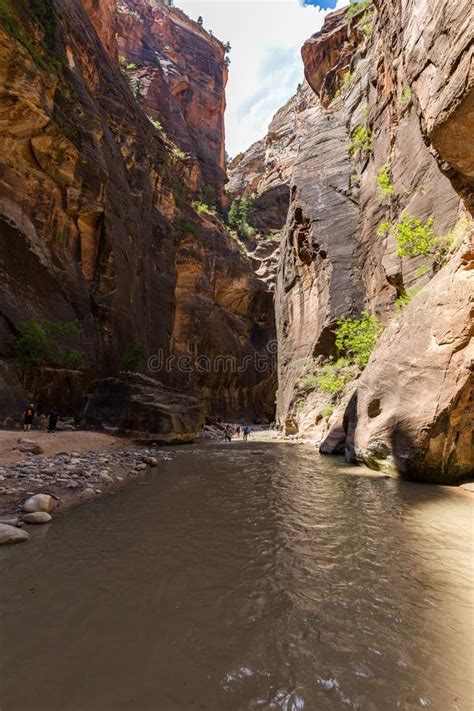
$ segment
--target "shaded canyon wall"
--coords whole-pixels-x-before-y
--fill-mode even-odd
[[[268,286],[255,275],[252,262],[239,248],[218,219],[197,213],[190,204],[205,185],[213,189],[218,200],[223,187],[223,117],[226,74],[223,45],[182,14],[160,2],[64,1],[58,4],[45,0],[32,9],[26,1],[10,5],[0,13],[0,384],[3,416],[19,414],[26,394],[17,379],[9,340],[26,318],[77,321],[81,331],[80,348],[86,356],[85,369],[38,368],[28,388],[43,409],[58,403],[64,413],[76,414],[93,379],[118,374],[120,358],[134,342],[142,344],[148,356],[173,357],[168,368],[148,372],[166,385],[203,399],[208,411],[228,416],[272,416],[274,395],[271,370],[258,373],[253,364],[274,331],[272,299]],[[238,364],[247,358],[246,369],[213,370],[212,363],[217,356],[226,356]],[[212,364],[201,371],[193,365],[196,355],[205,355]],[[192,367],[177,368],[176,357],[188,356]],[[176,90],[177,75],[190,78]],[[198,70],[190,74],[195,57],[199,58]]]

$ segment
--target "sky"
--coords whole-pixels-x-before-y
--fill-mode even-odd
[[[226,91],[227,104],[226,115],[226,149],[231,157],[246,149],[254,142],[263,137],[274,114],[295,92],[298,84],[304,77],[300,49],[305,40],[321,28],[325,15],[334,8],[347,5],[349,0],[305,0],[175,0],[175,5],[181,8],[192,18],[203,17],[204,27],[224,42],[229,41],[231,45],[229,82]]]

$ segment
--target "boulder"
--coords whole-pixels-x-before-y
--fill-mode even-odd
[[[21,525],[18,517],[13,517],[11,518],[6,518],[0,519],[0,524],[2,524],[16,527],[17,526]]]
[[[148,465],[153,467],[158,465],[158,459],[154,457],[146,455],[146,456],[143,457],[143,462]]]
[[[23,509],[26,513],[43,512],[49,513],[55,509],[58,505],[58,502],[51,496],[47,494],[35,494],[26,500],[23,505]]]
[[[16,527],[5,524],[0,524],[0,544],[8,544],[20,542],[24,541],[29,539],[29,534],[25,531]]]
[[[346,424],[349,448],[353,446],[356,458],[371,467],[390,473],[397,472],[406,478],[437,483],[455,484],[474,474],[473,383],[472,366],[474,360],[472,311],[474,306],[474,251],[466,244],[388,326],[359,381],[357,392],[357,404]]]
[[[32,440],[24,439],[20,439],[15,449],[19,450],[20,452],[38,455],[44,453],[43,449],[36,441]]]
[[[48,523],[52,520],[52,516],[48,513],[44,511],[35,511],[37,512],[28,513],[23,516],[23,522],[31,524],[43,524]]]
[[[151,436],[157,443],[180,443],[193,441],[204,419],[204,408],[202,403],[196,398],[181,394],[151,378],[137,374],[129,374],[117,379],[113,377],[98,381],[93,392],[89,397],[82,418],[82,426],[105,429],[119,434],[144,438]]]

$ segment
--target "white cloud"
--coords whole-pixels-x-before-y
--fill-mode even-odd
[[[269,123],[274,114],[294,93],[298,84],[303,78],[303,68],[300,52],[303,42],[321,28],[326,11],[310,5],[304,6],[297,0],[176,0],[176,4],[195,20],[200,14],[204,20],[204,27],[213,31],[214,35],[223,41],[229,41],[232,47],[230,73],[227,89],[226,132],[226,147],[232,156],[265,135]]]

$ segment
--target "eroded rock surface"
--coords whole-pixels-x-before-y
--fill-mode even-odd
[[[377,468],[382,460],[406,476],[449,482],[465,476],[474,466],[467,406],[472,396],[472,378],[467,378],[467,340],[472,316],[467,306],[461,307],[460,293],[467,304],[467,262],[471,239],[468,213],[473,193],[466,165],[473,163],[468,147],[462,157],[453,155],[454,137],[472,133],[471,47],[467,45],[467,3],[407,3],[379,3],[347,20],[345,9],[329,15],[322,30],[304,44],[302,52],[307,80],[317,96],[298,117],[300,141],[289,170],[290,206],[282,240],[276,298],[279,357],[278,418],[288,429],[318,438],[325,453],[345,450],[349,457],[357,456]],[[337,398],[304,383],[308,373],[317,376],[329,358],[338,358],[334,333],[338,318],[360,315],[363,309],[375,315],[388,329],[358,384],[353,382]],[[425,223],[432,216],[437,239],[449,241],[452,255],[441,269],[435,255],[398,258],[393,229],[379,230],[381,223],[394,224],[407,212]],[[430,338],[451,321],[453,343],[441,345],[431,361]],[[396,307],[396,299],[422,290],[403,312]],[[379,175],[385,169],[391,190],[382,194]],[[442,59],[449,34],[452,44]]]
[[[272,372],[259,373],[252,363],[265,349],[267,334],[273,332],[272,297],[267,284],[255,274],[254,265],[217,220],[198,215],[190,205],[204,184],[214,188],[217,197],[223,186],[223,118],[225,73],[223,45],[179,11],[161,2],[65,1],[57,12],[54,2],[47,18],[35,16],[35,10],[9,4],[8,11],[16,23],[0,27],[0,346],[2,393],[4,382],[9,398],[0,398],[1,417],[19,414],[28,394],[42,410],[58,404],[63,415],[79,415],[92,380],[118,374],[121,357],[134,344],[142,344],[146,354],[169,364],[169,357],[203,355],[211,362],[220,355],[248,356],[248,368],[223,375],[211,367],[184,373],[174,366],[163,366],[158,376],[167,386],[184,387],[227,415],[259,413],[261,385],[271,381]],[[19,383],[11,358],[10,338],[25,318],[78,321],[82,336],[77,346],[85,355],[86,367],[79,371],[38,368]],[[174,83],[178,74],[188,76],[189,86]],[[16,34],[4,28],[19,26]]]
[[[408,478],[444,483],[456,483],[474,472],[473,376],[474,354],[474,250],[466,244],[451,261],[411,302],[404,310],[403,315],[390,322],[357,386],[357,407],[348,425],[356,457],[370,466],[391,472],[397,471]]]

